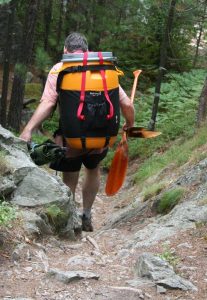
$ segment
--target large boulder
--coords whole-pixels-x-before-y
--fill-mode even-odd
[[[24,228],[28,231],[29,234],[34,233],[39,235],[51,232],[62,232],[70,237],[74,237],[74,232],[79,231],[80,229],[80,222],[72,194],[68,187],[63,183],[60,177],[53,174],[49,174],[45,169],[36,166],[31,159],[27,150],[27,146],[25,142],[15,136],[9,131],[0,126],[0,146],[2,164],[6,166],[6,171],[2,172],[0,171],[0,197],[10,202],[19,208],[20,212],[25,224]],[[45,226],[41,226],[44,222]],[[41,217],[42,222],[39,221]]]

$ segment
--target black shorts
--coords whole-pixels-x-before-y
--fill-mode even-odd
[[[65,157],[50,164],[50,168],[57,171],[66,172],[75,172],[80,171],[82,164],[88,169],[95,169],[98,165],[105,157],[107,155],[108,149],[109,148],[105,149],[104,148],[103,152],[96,154],[87,153],[80,156],[68,158]]]

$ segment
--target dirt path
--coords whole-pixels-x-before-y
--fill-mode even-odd
[[[154,253],[161,253],[163,250],[160,244],[156,246],[146,249],[126,249],[125,244],[126,239],[133,233],[134,227],[133,221],[121,224],[116,228],[106,230],[104,226],[108,223],[108,220],[112,213],[125,206],[132,201],[137,190],[133,189],[129,191],[123,190],[115,197],[107,198],[102,191],[98,194],[93,211],[93,215],[95,231],[92,233],[84,233],[78,240],[71,242],[54,237],[50,237],[40,241],[30,241],[16,232],[16,239],[22,242],[21,257],[16,262],[9,258],[1,257],[0,278],[0,299],[22,299],[57,300],[61,299],[74,300],[103,300],[107,299],[114,300],[155,299],[157,300],[162,299],[166,300],[179,299],[187,300],[192,299],[203,300],[207,299],[207,288],[203,283],[203,277],[206,276],[206,285],[207,285],[207,246],[204,233],[206,228],[202,227],[194,231],[187,232],[183,235],[169,240],[181,262],[187,266],[186,270],[182,270],[182,274],[198,287],[198,293],[173,290],[163,294],[159,294],[154,286],[134,287],[128,283],[134,279],[134,268],[138,255],[146,251],[151,251]],[[50,269],[58,269],[64,271],[85,271],[95,273],[100,279],[89,279],[77,280],[66,284],[48,276],[46,272]],[[76,200],[81,207],[80,186]],[[190,247],[177,247],[183,242],[187,243]]]

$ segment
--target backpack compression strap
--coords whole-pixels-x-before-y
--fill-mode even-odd
[[[105,74],[105,70],[103,69],[101,69],[100,72],[102,78],[104,91],[105,96],[109,104],[110,108],[109,114],[107,115],[107,119],[111,119],[113,117],[114,113],[114,109],[109,96],[107,88],[107,84]],[[100,65],[103,65],[103,56],[101,52],[98,52],[99,59],[100,61]]]
[[[85,117],[82,113],[85,97],[85,93],[86,75],[86,70],[83,70],[82,73],[81,91],[80,98],[80,103],[78,108],[77,115],[78,119],[83,120],[85,120]],[[107,84],[105,75],[105,71],[104,69],[100,69],[100,73],[102,78],[103,83],[104,93],[105,97],[108,102],[110,107],[109,114],[107,115],[107,119],[111,119],[113,117],[114,113],[114,109],[109,96],[107,88]],[[84,52],[83,61],[83,67],[87,67],[88,52]],[[99,59],[100,61],[100,65],[102,66],[104,62],[103,60],[103,56],[101,52],[98,52]]]
[[[78,119],[83,120],[85,120],[85,116],[80,113],[82,113],[85,97],[85,92],[86,76],[86,71],[83,71],[82,74],[81,90],[80,99],[80,103],[78,108],[77,115]],[[89,52],[84,52],[83,61],[83,66],[86,66],[87,65],[88,53]]]

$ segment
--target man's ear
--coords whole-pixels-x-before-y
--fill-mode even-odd
[[[63,53],[65,54],[69,53],[68,52],[65,46],[64,45],[64,49]]]

